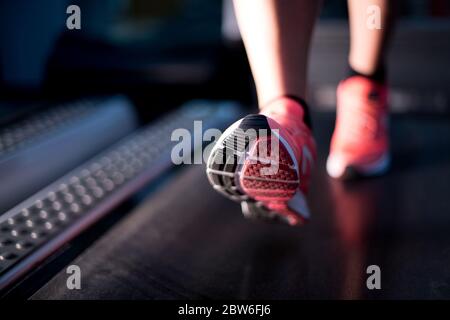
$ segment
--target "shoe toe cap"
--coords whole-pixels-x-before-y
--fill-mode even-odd
[[[342,156],[338,155],[335,155],[331,154],[328,158],[327,160],[326,167],[328,174],[333,178],[340,178],[345,172],[346,167],[347,165],[345,160]]]

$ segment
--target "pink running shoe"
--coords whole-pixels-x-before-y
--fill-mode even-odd
[[[278,220],[293,226],[303,224],[310,216],[305,197],[308,189],[311,172],[316,158],[316,146],[310,130],[305,124],[303,107],[297,102],[289,98],[280,98],[263,109],[259,114],[249,115],[231,125],[223,134],[215,145],[210,155],[207,165],[207,175],[211,184],[215,189],[233,200],[241,202],[243,214],[249,218],[260,218],[266,220]]]
[[[387,87],[361,76],[353,76],[341,82],[337,91],[337,115],[335,131],[332,138],[330,152],[327,162],[327,170],[329,175],[334,178],[348,179],[358,176],[368,176],[382,174],[389,168],[390,161],[389,148],[388,125]]]

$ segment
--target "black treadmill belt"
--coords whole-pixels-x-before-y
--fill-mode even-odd
[[[148,198],[139,208],[128,215],[70,264],[78,265],[82,272],[82,289],[70,291],[66,288],[67,275],[64,269],[35,294],[31,299],[145,299],[208,298],[273,299],[382,298],[425,299],[450,297],[450,236],[448,229],[450,222],[448,195],[450,188],[450,124],[446,120],[405,117],[393,118],[394,166],[392,172],[385,177],[345,184],[329,179],[323,171],[328,137],[333,125],[333,116],[316,116],[315,125],[320,146],[320,159],[310,196],[310,202],[313,219],[307,227],[297,228],[246,221],[241,217],[239,205],[226,199],[212,190],[205,175],[203,166],[192,166],[181,171],[170,182]],[[373,264],[380,266],[382,274],[382,290],[369,291],[366,287],[366,268]],[[429,152],[425,158],[419,155],[424,151]]]

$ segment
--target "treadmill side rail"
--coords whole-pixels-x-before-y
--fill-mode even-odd
[[[203,131],[212,128],[220,128],[233,121],[240,115],[240,107],[233,103],[220,103],[214,104],[203,101],[196,101],[188,104],[150,125],[127,137],[109,149],[28,199],[0,217],[0,249],[0,296],[13,284],[37,266],[62,246],[74,238],[129,197],[172,166],[171,153],[172,149],[171,134],[175,129],[182,128],[192,130],[194,121],[203,120]]]
[[[0,130],[0,146],[3,141],[3,148],[0,148],[0,212],[4,212],[39,190],[62,175],[111,145],[137,128],[137,121],[135,113],[131,104],[126,98],[118,96],[104,99],[82,101],[60,106],[33,117],[18,125]]]

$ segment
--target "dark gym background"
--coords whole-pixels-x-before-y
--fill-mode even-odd
[[[100,201],[85,212],[85,224],[70,225],[34,244],[21,256],[27,234],[19,241],[13,237],[17,221],[7,219],[38,199],[34,194],[52,192],[49,185],[125,139],[138,139],[132,134],[152,127],[139,141],[153,145],[170,143],[170,126],[191,125],[194,119],[207,119],[212,127],[224,128],[239,115],[255,107],[252,80],[229,1],[191,0],[82,0],[74,1],[52,0],[0,0],[0,227],[0,296],[39,299],[137,299],[214,298],[267,299],[357,298],[450,299],[450,203],[448,196],[450,189],[450,2],[443,0],[398,0],[399,18],[389,54],[390,107],[392,111],[391,130],[393,149],[393,169],[384,177],[344,184],[329,179],[323,170],[334,123],[335,87],[345,74],[348,40],[345,0],[326,0],[316,29],[310,63],[310,97],[314,110],[313,119],[320,157],[309,200],[314,217],[307,227],[299,229],[248,222],[241,217],[239,207],[216,194],[209,186],[202,165],[174,167],[166,160],[145,167],[151,174],[137,172],[130,184],[108,195],[106,207]],[[366,267],[372,264],[380,265],[383,275],[383,290],[370,291],[365,287]],[[83,291],[67,290],[65,267],[76,263],[83,271]],[[68,4],[77,4],[81,9],[82,30],[67,30],[65,23]],[[179,106],[202,100],[199,112],[192,114]],[[166,155],[171,150],[160,146],[149,154]],[[227,108],[229,101],[240,108]],[[46,244],[57,240],[51,250]]]

